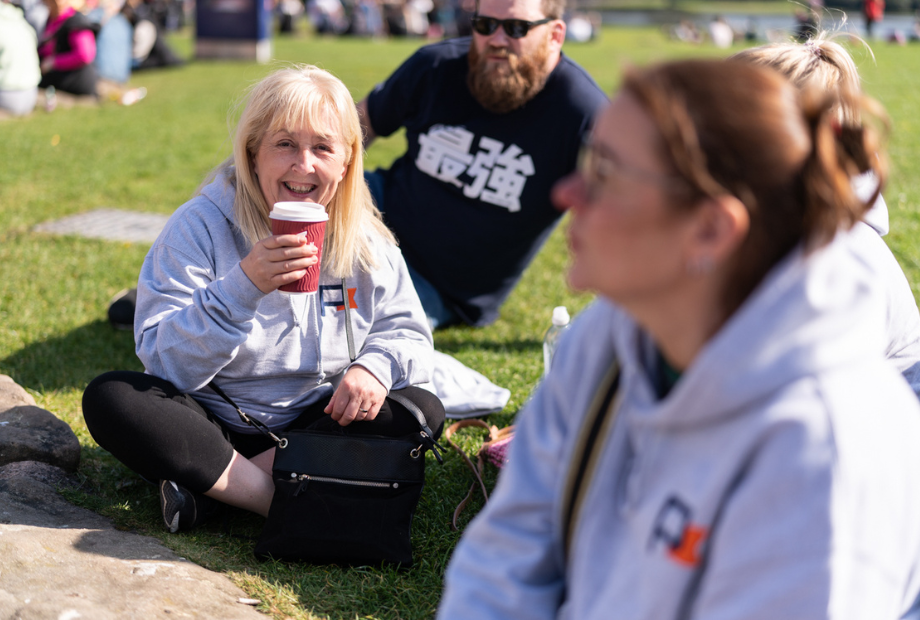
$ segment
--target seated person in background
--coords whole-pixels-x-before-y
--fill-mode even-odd
[[[554,201],[571,211],[569,281],[573,288],[598,292],[600,299],[582,313],[562,338],[552,369],[517,420],[514,444],[492,498],[466,530],[449,564],[439,618],[705,619],[898,619],[909,609],[920,587],[920,403],[884,357],[883,310],[875,291],[875,273],[850,247],[848,231],[868,209],[847,183],[859,163],[837,146],[835,132],[840,124],[826,97],[803,97],[777,72],[745,62],[700,60],[664,64],[627,73],[619,95],[599,118],[580,170],[555,187]],[[869,144],[861,143],[872,168],[881,164]]]
[[[887,312],[885,325],[888,338],[886,354],[903,374],[916,393],[920,396],[920,314],[911,288],[900,266],[886,244],[880,237],[889,232],[889,219],[887,207],[880,190],[880,183],[868,162],[860,161],[859,174],[852,178],[853,189],[860,198],[868,202],[874,200],[872,207],[854,229],[855,250],[873,265],[883,286]],[[852,96],[861,94],[860,79],[855,64],[845,48],[828,38],[826,33],[821,33],[803,44],[793,42],[772,44],[745,50],[733,56],[734,59],[770,67],[781,72],[800,88],[813,88],[831,94],[837,101],[833,111],[840,121],[858,127],[860,123],[859,109],[847,104]],[[844,149],[848,146],[849,136],[842,135]]]
[[[37,49],[37,37],[31,25],[27,22],[21,9],[5,0],[0,0],[0,114],[7,113],[18,116],[28,114],[34,109],[37,99],[37,86],[41,78]]]
[[[693,21],[685,19],[673,28],[672,33],[672,37],[680,41],[688,43],[698,44],[702,42],[703,37],[695,23]]]
[[[378,135],[387,136],[404,126],[409,150],[388,169],[367,174],[373,196],[399,241],[426,313],[433,327],[460,322],[480,326],[494,322],[502,304],[561,216],[548,200],[551,185],[574,168],[580,143],[596,111],[607,99],[586,71],[561,53],[566,30],[563,20],[564,0],[480,0],[473,22],[472,38],[453,39],[421,48],[358,105],[368,146]]]
[[[566,20],[567,27],[566,34],[566,40],[585,43],[596,39],[600,36],[602,24],[602,19],[600,13],[593,11],[586,12],[578,11],[569,15]]]
[[[432,336],[398,248],[374,206],[363,177],[362,135],[354,101],[341,81],[313,66],[279,69],[252,87],[235,133],[232,156],[217,169],[198,195],[175,212],[146,257],[139,280],[135,327],[136,351],[147,372],[110,372],[93,380],[84,392],[83,411],[88,428],[96,442],[145,479],[158,481],[164,522],[171,532],[195,526],[213,512],[214,500],[266,515],[272,499],[273,442],[246,423],[208,385],[212,381],[250,415],[274,431],[327,421],[353,433],[400,436],[418,429],[417,421],[406,409],[386,397],[391,390],[400,390],[428,416],[428,425],[439,435],[445,417],[442,405],[433,394],[415,385],[430,380]],[[276,289],[301,278],[317,260],[317,248],[299,235],[272,235],[268,217],[274,203],[286,200],[322,205],[328,212],[318,293],[293,296]],[[350,361],[344,302],[349,304],[356,360]]]
[[[722,49],[727,49],[733,44],[735,36],[734,30],[724,17],[718,16],[709,23],[708,27],[710,38],[715,46]]]
[[[131,105],[146,97],[146,88],[127,88],[123,83],[130,76],[131,26],[118,13],[120,6],[109,2],[95,11],[95,20],[78,12],[83,0],[46,0],[51,15],[38,49],[43,76],[39,87],[80,96],[91,96],[101,100],[117,101],[123,105]]]
[[[125,84],[130,79],[131,71],[131,53],[133,34],[133,28],[131,24],[122,14],[122,0],[102,0],[99,5],[87,14],[90,19],[99,24],[100,30],[96,38],[97,53],[94,62],[100,80],[105,80],[114,85]]]
[[[290,34],[296,31],[296,19],[303,13],[305,8],[302,0],[277,0],[275,4],[275,10],[278,20],[278,32],[284,34]]]
[[[83,6],[83,0],[45,0],[49,10],[48,22],[41,37],[38,48],[42,77],[39,88],[53,87],[57,90],[76,95],[85,95],[98,96],[97,85],[98,75],[93,62],[96,56],[96,43],[95,36],[100,30],[99,24],[92,22],[77,9]]]
[[[344,8],[340,0],[309,0],[306,7],[309,20],[316,33],[321,34],[342,34],[347,30],[349,23]]]
[[[347,33],[358,36],[362,36],[381,37],[386,35],[381,8],[377,0],[356,0]],[[311,4],[315,4],[315,0],[311,0]],[[313,20],[314,26],[317,20]]]
[[[132,53],[131,68],[135,71],[157,68],[179,66],[184,64],[184,60],[179,57],[169,46],[162,35],[162,28],[158,25],[154,15],[148,4],[140,0],[127,0],[122,9],[122,15],[127,19],[134,29],[132,44]]]
[[[818,31],[819,15],[813,8],[806,10],[797,10],[795,13],[796,26],[793,35],[798,42],[803,42],[815,36]]]
[[[49,10],[44,0],[13,0],[13,4],[21,8],[24,13],[26,21],[31,25],[35,32],[37,38],[41,36],[47,22]]]

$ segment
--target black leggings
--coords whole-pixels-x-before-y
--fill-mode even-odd
[[[150,481],[171,480],[201,494],[211,488],[230,463],[234,450],[248,459],[275,446],[274,441],[261,434],[245,434],[231,430],[190,395],[182,393],[168,381],[151,375],[128,371],[117,371],[104,374],[93,380],[85,390],[82,403],[85,422],[95,441],[128,467]],[[400,436],[419,431],[416,419],[401,405],[387,398],[374,421],[355,422],[344,428],[350,434]],[[437,396],[417,386],[398,391],[421,408],[436,438],[441,434],[445,417],[444,408]],[[304,428],[325,419],[335,424],[323,410],[330,400],[323,399],[305,409],[287,429]]]
[[[98,76],[94,65],[90,64],[78,69],[65,71],[50,71],[42,76],[39,88],[43,89],[53,86],[58,90],[76,95],[90,95],[97,96],[97,84]]]

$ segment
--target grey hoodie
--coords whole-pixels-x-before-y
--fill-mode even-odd
[[[875,288],[876,278],[848,233],[806,259],[798,250],[777,266],[699,354],[668,395],[660,401],[650,379],[655,351],[647,335],[624,313],[602,300],[580,314],[560,345],[552,370],[518,418],[516,437],[492,498],[466,531],[448,568],[439,618],[543,618],[661,620],[678,618],[791,620],[816,618],[893,620],[905,612],[920,588],[920,405],[902,377],[884,358],[884,301]],[[568,562],[564,561],[560,535],[563,494],[575,438],[602,375],[616,357],[623,366],[614,408],[618,414],[606,439],[578,517]]]
[[[264,295],[246,276],[239,264],[251,248],[234,223],[233,209],[234,189],[222,175],[173,214],[145,259],[139,279],[135,323],[136,351],[147,372],[168,380],[184,392],[190,393],[231,427],[244,432],[257,432],[243,424],[235,411],[206,386],[212,379],[244,410],[275,430],[290,423],[305,406],[331,394],[342,374],[350,367],[341,280],[321,274],[318,293],[297,296],[276,291]],[[389,390],[429,381],[433,348],[430,329],[399,249],[383,239],[374,239],[378,268],[371,273],[357,272],[346,281],[358,365],[369,371]]]
[[[886,356],[904,376],[916,394],[920,397],[920,314],[909,283],[899,264],[889,248],[877,233],[876,229],[868,221],[856,225],[850,234],[853,248],[863,262],[874,272],[879,288],[879,295],[884,296],[885,304]]]

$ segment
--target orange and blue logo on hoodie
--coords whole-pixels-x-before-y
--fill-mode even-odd
[[[692,510],[688,505],[675,495],[670,495],[656,516],[649,544],[650,549],[662,546],[666,549],[667,554],[670,559],[685,566],[692,567],[698,566],[702,560],[703,548],[709,532],[707,528],[692,522]]]

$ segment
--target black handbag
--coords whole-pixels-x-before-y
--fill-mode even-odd
[[[273,434],[266,426],[243,412],[213,381],[210,386],[237,411],[244,421],[273,439],[277,443],[272,472],[275,489],[268,517],[253,551],[258,558],[356,565],[396,564],[408,569],[412,563],[411,524],[425,481],[425,452],[431,449],[440,464],[442,456],[424,415],[415,403],[398,392],[391,392],[386,398],[404,406],[418,420],[419,430],[406,436],[395,437],[349,434],[335,423]],[[346,327],[350,359],[355,359],[348,306],[346,302]]]

